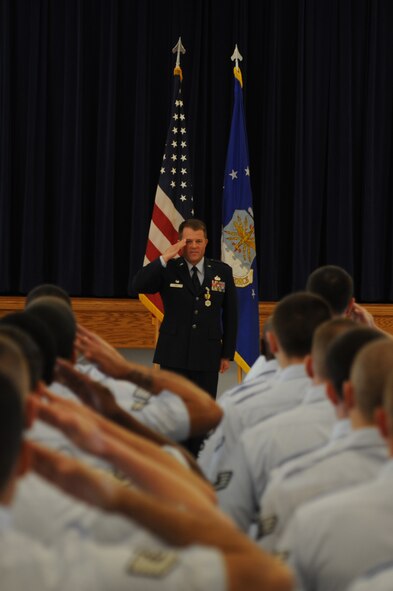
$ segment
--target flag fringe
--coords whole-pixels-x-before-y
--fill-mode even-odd
[[[241,356],[238,352],[236,352],[235,351],[234,360],[241,369],[246,373],[248,373],[250,369],[250,367],[245,360]]]
[[[139,299],[144,306],[161,322],[162,322],[164,316],[162,312],[155,306],[147,296],[143,294],[139,294]]]

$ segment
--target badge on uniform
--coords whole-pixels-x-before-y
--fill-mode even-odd
[[[211,287],[212,291],[215,291],[223,293],[225,292],[225,282],[220,280],[222,279],[218,276],[217,276],[212,280]]]
[[[228,485],[233,475],[233,471],[224,471],[219,473],[218,473],[216,481],[213,486],[216,491],[224,490]]]
[[[135,554],[127,566],[127,572],[130,574],[151,577],[160,578],[167,574],[171,571],[178,561],[178,554],[174,551],[142,549],[136,551]]]
[[[170,283],[170,287],[177,288],[182,288],[183,286],[183,285],[179,280],[175,280],[175,283]]]
[[[206,289],[206,293],[204,294],[205,304],[206,307],[210,307],[211,305],[211,299],[210,290],[207,286]]]
[[[133,396],[134,399],[131,405],[130,410],[133,411],[139,411],[143,410],[145,406],[149,403],[151,398],[151,394],[142,389],[138,388],[137,388]]]
[[[133,402],[130,408],[130,411],[139,411],[143,410],[148,403],[148,400],[139,400]]]
[[[273,533],[276,527],[278,521],[278,517],[275,515],[271,515],[267,517],[261,517],[259,521],[258,534],[258,538],[261,538],[265,536],[269,535]]]

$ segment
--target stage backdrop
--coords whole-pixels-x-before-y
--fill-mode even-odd
[[[41,281],[59,283],[74,296],[121,297],[129,295],[132,276],[142,264],[170,112],[174,56],[170,53],[180,34],[187,51],[182,58],[184,97],[194,179],[195,215],[206,220],[210,236],[209,255],[220,258],[221,206],[224,169],[233,97],[232,53],[236,42],[244,58],[242,67],[256,233],[260,300],[276,300],[293,289],[303,288],[308,272],[325,263],[340,264],[353,274],[359,301],[393,301],[392,187],[393,161],[393,1],[384,0],[0,0],[0,294],[22,294]]]

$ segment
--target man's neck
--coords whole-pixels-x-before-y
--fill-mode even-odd
[[[351,423],[352,429],[354,430],[368,428],[377,426],[371,421],[366,419],[360,411],[355,407],[349,412],[349,416]]]
[[[288,357],[283,351],[280,351],[276,353],[276,358],[280,367],[280,368],[284,369],[290,366],[295,365],[299,365],[304,364],[305,357]]]

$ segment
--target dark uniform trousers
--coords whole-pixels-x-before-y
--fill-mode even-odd
[[[231,267],[223,262],[204,258],[204,282],[198,287],[194,286],[186,261],[181,257],[169,260],[164,268],[159,258],[142,268],[133,279],[133,289],[138,293],[160,293],[164,306],[164,314],[153,362],[160,364],[161,368],[171,370],[185,376],[196,383],[215,398],[221,358],[233,359],[236,344],[237,322],[237,296]]]

